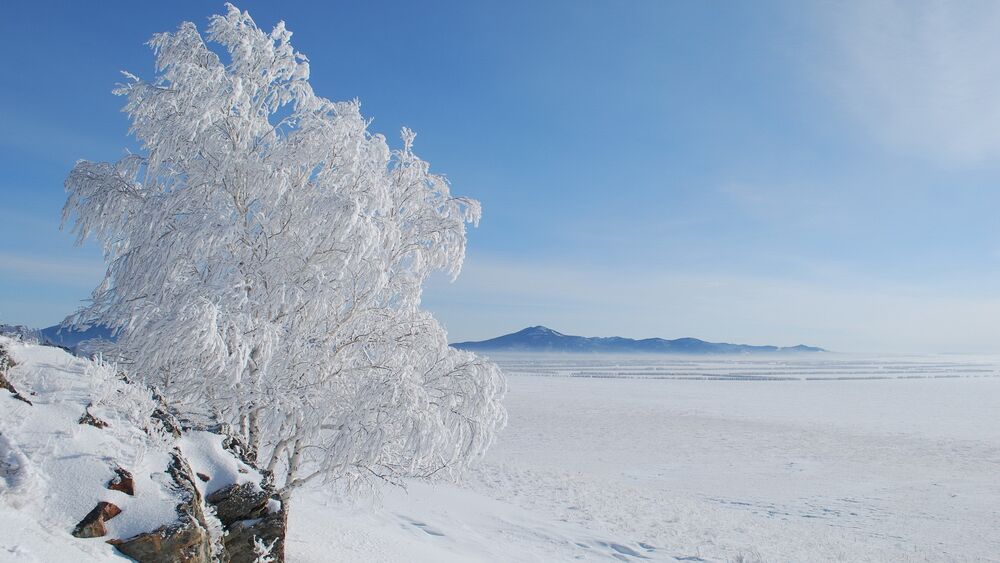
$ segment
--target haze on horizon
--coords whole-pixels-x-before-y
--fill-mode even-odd
[[[1000,60],[989,55],[1000,50],[1000,5],[993,3],[801,3],[780,1],[738,4],[630,2],[627,11],[614,3],[435,2],[435,10],[392,3],[238,2],[266,29],[283,16],[300,50],[313,58],[312,82],[319,93],[332,99],[359,98],[375,129],[395,143],[402,125],[417,131],[416,150],[461,193],[483,201],[484,220],[470,235],[468,258],[457,283],[436,280],[425,294],[426,305],[448,329],[451,341],[482,340],[538,324],[578,336],[691,337],[717,342],[786,345],[805,343],[839,351],[1000,353],[1000,234],[995,226],[1000,200]],[[74,248],[72,235],[58,230],[64,179],[77,159],[114,160],[134,145],[112,90],[122,69],[150,77],[149,30],[172,30],[181,19],[205,25],[206,3],[189,1],[134,9],[124,2],[6,5],[0,25],[15,65],[7,80],[17,86],[0,89],[0,171],[0,322],[48,326],[74,310],[101,278],[103,263],[96,245]]]

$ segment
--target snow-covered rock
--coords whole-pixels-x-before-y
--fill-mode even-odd
[[[217,433],[192,429],[182,431],[182,424],[162,405],[148,388],[133,382],[106,363],[74,357],[65,350],[0,336],[0,351],[10,358],[0,372],[6,385],[0,391],[0,529],[22,529],[26,533],[0,534],[0,561],[106,561],[126,554],[139,561],[208,561],[215,557],[225,561],[246,561],[225,552],[223,537],[227,532],[204,497],[235,487],[262,501],[244,514],[239,506],[226,505],[227,524],[266,516],[269,492],[261,487],[263,475],[226,447],[234,439]]]

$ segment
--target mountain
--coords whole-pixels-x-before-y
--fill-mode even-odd
[[[731,354],[824,352],[823,348],[801,345],[789,347],[765,346],[708,342],[693,338],[681,338],[673,340],[653,338],[639,340],[620,337],[587,337],[567,335],[543,326],[533,326],[523,330],[484,341],[454,343],[453,347],[464,350],[488,352],[548,352],[571,353],[653,353],[676,354]]]
[[[58,346],[75,352],[81,344],[94,340],[113,341],[114,339],[112,332],[109,328],[101,325],[96,325],[83,330],[75,329],[59,325],[56,325],[41,329],[38,332],[40,336],[39,340],[44,344]]]
[[[708,342],[694,338],[682,338],[670,340],[660,338],[634,339],[619,337],[587,337],[567,335],[543,326],[534,326],[509,334],[483,341],[463,342],[452,344],[455,348],[472,351],[493,352],[546,352],[569,353],[641,353],[710,355],[716,354],[783,353],[806,353],[827,351],[818,347],[799,345],[789,347],[767,346]],[[99,341],[113,341],[114,337],[108,328],[98,325],[81,331],[56,325],[38,331],[40,342],[63,347],[75,352],[82,344]]]
[[[0,336],[12,337],[20,341],[31,342],[36,342],[44,345],[60,347],[73,353],[89,357],[93,353],[102,345],[115,340],[115,336],[110,328],[100,325],[96,325],[83,329],[79,329],[57,325],[41,329],[36,329],[20,325],[0,324]]]

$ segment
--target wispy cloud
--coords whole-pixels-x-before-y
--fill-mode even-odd
[[[91,261],[70,260],[44,256],[30,256],[14,253],[0,252],[0,275],[7,277],[16,277],[75,286],[80,285],[95,285],[100,280],[104,273],[104,266],[101,262]]]
[[[995,56],[1000,50],[1000,4],[993,2],[938,2],[873,0],[862,2],[824,4],[818,13],[830,33],[830,50],[811,62],[814,69],[824,74],[826,84],[835,91],[859,122],[879,140],[894,148],[912,152],[944,162],[967,164],[1000,157],[1000,58]]]
[[[848,352],[1000,352],[995,336],[1000,325],[1000,298],[985,295],[961,297],[916,285],[901,285],[840,275],[821,281],[792,280],[785,278],[645,269],[640,271],[589,269],[579,267],[473,258],[456,284],[433,284],[427,294],[427,305],[443,320],[455,340],[478,339],[540,323],[565,332],[589,335],[644,337],[670,337],[693,336],[709,340],[782,345],[808,343]]]

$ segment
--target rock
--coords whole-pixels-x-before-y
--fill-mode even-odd
[[[87,424],[95,427],[101,429],[105,428],[109,425],[104,421],[95,417],[88,412],[84,412],[86,413],[79,419],[78,424]]]
[[[0,347],[0,388],[4,389],[10,392],[15,399],[22,401],[32,406],[31,401],[26,398],[16,390],[7,378],[7,373],[10,368],[17,365],[15,361],[10,356],[5,348]]]
[[[268,512],[269,502],[274,496],[274,490],[268,483],[270,479],[265,479],[263,489],[249,483],[228,486],[206,496],[206,502],[215,508],[216,515],[222,523],[227,532],[223,540],[225,551],[223,562],[227,556],[229,563],[254,563],[258,556],[255,549],[255,538],[267,545],[271,545],[271,556],[276,563],[284,562],[284,542],[287,523],[286,514],[282,509],[273,513]]]
[[[224,526],[228,526],[237,521],[260,518],[266,513],[269,494],[252,483],[246,483],[239,485],[231,485],[210,494],[206,497],[206,502],[214,506],[217,516]]]
[[[202,509],[202,498],[195,485],[192,471],[178,450],[174,450],[168,472],[187,500],[177,506],[178,522],[125,540],[114,540],[109,542],[125,555],[143,563],[208,563],[212,561],[211,550],[211,540]]]
[[[0,372],[0,388],[5,389],[11,393],[14,399],[16,399],[28,404],[29,405],[33,405],[32,402],[25,397],[13,387],[6,378],[4,374]]]
[[[228,533],[224,539],[225,549],[229,556],[230,563],[253,563],[258,559],[255,550],[255,538],[259,539],[266,545],[274,544],[271,549],[271,555],[276,563],[284,562],[284,543],[286,524],[285,514],[281,512],[269,514],[259,519],[238,521],[228,528]]]
[[[95,508],[91,510],[75,528],[72,533],[74,537],[83,538],[103,537],[107,532],[104,523],[121,513],[121,509],[112,503],[102,501],[97,504]]]
[[[258,558],[255,546],[255,539],[271,546],[271,558],[277,563],[284,562],[284,540],[287,520],[285,511],[268,512],[269,499],[276,497],[269,475],[264,471],[263,489],[252,483],[229,486],[211,493],[203,501],[195,484],[195,479],[210,483],[211,476],[193,472],[183,458],[179,450],[175,450],[169,472],[188,500],[177,506],[178,522],[125,540],[109,540],[123,554],[143,563],[207,563],[214,560],[223,563],[255,563]],[[213,558],[211,537],[203,508],[206,504],[213,508],[226,533],[222,540],[222,548]],[[219,432],[228,437],[223,442],[225,449],[247,465],[253,452],[244,442],[220,428]],[[178,436],[185,428],[179,417],[163,406],[152,415],[168,431]]]
[[[151,416],[154,420],[158,421],[164,430],[176,438],[181,437],[183,428],[177,419],[169,410],[166,406],[162,405],[155,409]]]
[[[116,475],[106,486],[108,489],[122,492],[130,496],[134,496],[135,492],[134,485],[134,480],[132,474],[123,468],[117,467],[114,470]]]
[[[221,432],[225,437],[222,443],[223,448],[228,451],[245,464],[255,467],[257,456],[257,451],[243,439],[237,436],[233,430],[226,425]],[[238,470],[245,473],[245,471],[241,466]]]
[[[123,554],[142,563],[208,563],[212,560],[210,554],[210,538],[204,527],[190,517],[186,520],[169,526],[164,526],[152,532],[141,534],[126,540],[112,540],[108,542],[113,545]]]
[[[0,374],[6,374],[9,368],[16,366],[17,364],[11,356],[5,347],[0,346]]]

